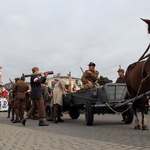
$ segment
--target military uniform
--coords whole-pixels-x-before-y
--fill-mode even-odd
[[[123,75],[119,77],[118,77],[116,81],[116,83],[126,83],[126,79],[124,75]],[[124,73],[124,70],[122,69],[120,69],[116,72],[120,72]]]
[[[118,77],[116,81],[116,83],[126,83],[126,81],[125,76],[123,77]]]
[[[126,83],[126,80],[124,74],[124,70],[122,69],[118,69],[117,73],[118,71],[118,73],[121,72],[123,73],[123,75],[118,77],[116,81],[116,83]],[[124,121],[125,115],[126,114],[122,114],[123,120],[121,121]],[[128,93],[126,93],[125,99],[129,98],[128,97]]]
[[[48,101],[48,87],[47,86],[43,84],[41,87],[42,91],[42,95],[44,102],[44,104],[45,106]]]
[[[22,121],[22,123],[25,127],[26,119],[30,118],[35,112],[37,108],[38,111],[39,117],[39,126],[47,126],[50,124],[46,124],[43,119],[46,117],[45,109],[44,105],[44,101],[42,97],[42,95],[41,84],[45,83],[46,79],[46,76],[43,76],[39,77],[39,76],[35,74],[36,75],[31,76],[30,85],[31,83],[31,89],[30,96],[32,101],[32,105],[31,108],[26,115]],[[33,71],[34,74],[34,71],[33,70],[37,70],[39,68],[35,67],[31,70]]]
[[[12,111],[12,116],[11,121],[14,121],[14,95],[12,90],[11,88],[9,92],[9,96],[8,109],[8,118],[10,118],[10,114]]]
[[[95,70],[91,71],[92,70],[86,70],[83,74],[82,78],[81,79],[81,80],[83,84],[84,89],[89,89],[94,87],[96,80],[98,80],[99,72]],[[93,65],[95,68],[95,64],[91,62],[89,65],[89,66]],[[90,84],[89,82],[90,80]]]
[[[36,111],[36,107],[38,110],[40,120],[41,119],[46,117],[44,106],[44,101],[42,97],[41,83],[44,83],[46,79],[47,78],[43,77],[40,78],[36,75],[35,75],[31,77],[31,94],[30,96],[32,100],[32,104],[31,108],[27,114],[28,117],[31,117],[34,113]]]
[[[29,89],[26,93],[25,100],[26,98],[26,111],[28,112],[30,110],[31,106],[30,91]]]
[[[16,115],[16,120],[12,123],[16,123],[19,122],[19,117],[21,121],[22,120],[24,115],[25,107],[26,106],[25,95],[27,91],[28,89],[29,91],[29,87],[27,83],[26,84],[23,80],[19,80],[21,81],[18,81],[15,85],[13,90],[15,94],[14,108]]]

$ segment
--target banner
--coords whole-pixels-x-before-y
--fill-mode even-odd
[[[0,98],[0,111],[8,111],[8,102],[6,98]]]

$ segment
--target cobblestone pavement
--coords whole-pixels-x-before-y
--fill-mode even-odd
[[[14,124],[10,122],[10,118],[6,118],[7,114],[6,112],[0,112],[0,150],[42,150],[81,150],[79,149],[86,150],[117,150],[115,149],[122,150],[150,150],[150,131],[134,130],[133,128],[134,124],[127,125],[121,122],[121,115],[107,115],[109,114],[99,116],[95,114],[94,125],[89,127],[85,125],[84,115],[81,115],[78,120],[73,120],[65,113],[64,118],[65,122],[63,123],[53,124],[55,123],[49,121],[50,125],[46,127],[38,127],[38,120],[27,120],[25,128],[21,123]],[[150,116],[147,114],[147,121],[150,125]]]

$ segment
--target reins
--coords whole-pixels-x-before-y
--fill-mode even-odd
[[[150,56],[150,53],[146,55],[147,52],[147,53],[150,47],[150,43],[145,51],[142,56],[139,58],[139,60],[137,61],[138,62]],[[146,55],[146,56],[145,55]]]
[[[130,106],[125,110],[121,112],[115,110],[107,103],[105,103],[106,106],[115,113],[122,114],[129,110],[130,109],[132,105],[128,105]]]
[[[132,106],[135,101],[136,101],[142,87],[143,82],[148,78],[150,77],[150,74],[148,74],[145,78],[141,80],[140,87],[139,85],[138,91],[136,95],[134,100],[133,101],[131,105],[129,105],[129,107],[125,110],[121,112],[115,110],[107,103],[104,104],[111,110],[116,113],[122,114],[129,110]]]
[[[141,80],[140,85],[138,89],[138,91],[136,95],[134,100],[133,101],[131,105],[129,105],[129,107],[125,110],[121,112],[115,110],[107,103],[104,104],[111,110],[116,113],[120,113],[119,114],[121,113],[122,114],[129,110],[132,106],[135,101],[136,101],[139,94],[141,90],[143,82],[148,78],[150,77],[150,75],[149,73],[146,77]],[[150,57],[150,53],[149,52],[146,56],[146,54],[148,51],[150,47],[150,43],[147,48],[143,54],[139,59],[137,62],[139,62],[144,59],[148,57]]]

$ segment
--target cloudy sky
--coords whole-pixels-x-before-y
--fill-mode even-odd
[[[147,32],[147,26],[140,18],[150,18],[150,0],[0,0],[0,64],[3,68],[3,82],[5,83],[9,82],[10,77],[13,81],[15,77],[21,76],[22,73],[31,73],[31,67],[38,66],[42,72],[43,71],[53,70],[55,74],[60,72],[62,75],[66,75],[70,71],[72,72],[72,76],[77,77],[81,77],[82,73],[79,66],[86,70],[90,61],[96,63],[96,68],[102,76],[106,76],[114,81],[117,79],[117,69],[120,64],[125,70],[130,63],[137,61],[149,44],[149,36]]]

